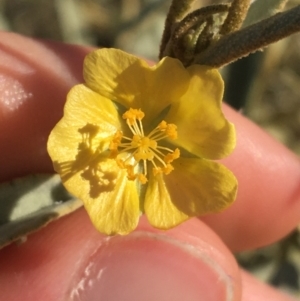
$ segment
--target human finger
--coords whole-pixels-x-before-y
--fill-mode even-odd
[[[202,299],[208,300],[245,301],[293,301],[294,299],[260,282],[244,271],[240,274],[236,264],[228,250],[216,235],[206,226],[197,219],[193,219],[175,229],[165,232],[155,230],[143,219],[135,232],[128,236],[109,238],[103,236],[92,227],[84,210],[79,210],[73,214],[53,223],[44,229],[28,237],[26,242],[20,245],[11,245],[0,251],[0,287],[3,300],[18,301],[21,295],[24,301],[42,299],[46,301],[63,300],[69,301],[79,300],[84,301],[103,300],[164,300],[180,300],[192,301]]]
[[[232,155],[227,158],[223,161],[233,172],[236,176],[239,182],[238,195],[236,202],[226,211],[203,218],[203,220],[215,230],[232,250],[237,251],[255,248],[269,244],[284,236],[297,226],[300,220],[300,165],[299,158],[252,122],[237,112],[226,106],[225,110],[227,117],[235,123],[237,134],[237,146]]]
[[[1,155],[0,160],[1,168],[0,181],[35,172],[46,172],[53,171],[51,162],[47,154],[46,145],[48,136],[53,126],[61,117],[66,94],[72,85],[82,81],[82,62],[85,55],[89,50],[85,47],[66,45],[49,41],[35,40],[6,32],[0,32],[0,38],[0,142]]]
[[[288,295],[274,288],[269,286],[266,284],[261,282],[255,278],[250,274],[244,271],[241,272],[242,284],[243,289],[242,292],[242,296],[241,300],[244,301],[264,301],[268,300],[277,301],[295,301],[297,300],[293,297]]]
[[[35,234],[28,236],[28,241],[21,245],[11,245],[0,251],[0,289],[3,300],[18,301],[22,295],[22,300],[43,300],[47,301],[62,300],[79,300],[83,301],[104,300],[143,300],[148,301],[156,300],[193,301],[202,299],[213,301],[240,301],[241,291],[239,270],[232,255],[214,232],[196,218],[174,229],[166,232],[153,229],[143,217],[137,230],[127,236],[106,237],[97,232],[92,226],[84,210],[79,210],[73,214],[53,223]]]

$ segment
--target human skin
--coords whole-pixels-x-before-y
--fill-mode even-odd
[[[277,241],[292,230],[300,222],[300,165],[297,157],[240,114],[224,105],[224,112],[228,119],[236,125],[237,135],[237,148],[231,155],[222,161],[238,177],[239,187],[237,200],[229,209],[221,213],[199,218],[194,218],[170,231],[154,230],[143,216],[136,231],[125,237],[115,237],[108,239],[94,229],[83,208],[53,223],[29,237],[25,244],[9,246],[0,251],[0,284],[1,300],[13,301],[42,300],[48,301],[67,300],[95,300],[175,300],[198,300],[200,295],[203,300],[284,301],[294,300],[259,282],[239,269],[231,252],[253,249]],[[55,124],[61,117],[67,92],[74,84],[82,82],[82,61],[91,48],[30,39],[15,34],[2,32],[0,36],[0,182],[31,173],[53,172],[52,164],[46,150],[47,137]],[[84,289],[79,289],[79,283],[85,283]],[[81,299],[76,299],[76,287]]]

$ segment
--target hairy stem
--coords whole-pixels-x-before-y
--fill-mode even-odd
[[[239,31],[234,32],[221,38],[214,44],[205,51],[197,55],[196,56],[193,63],[211,66],[217,68],[221,67],[249,54],[263,48],[272,43],[299,31],[300,31],[300,4],[294,8],[282,13],[279,13],[269,18],[254,24]]]
[[[160,49],[159,58],[161,59],[163,56],[164,51],[169,41],[171,36],[172,30],[175,24],[182,20],[191,7],[192,3],[196,0],[173,0],[170,7],[165,23],[165,26],[162,38]]]
[[[229,11],[226,19],[225,20],[223,25],[219,33],[222,35],[226,35],[237,30],[242,26],[243,22],[246,17],[250,4],[250,0],[233,0],[233,1],[229,9]]]

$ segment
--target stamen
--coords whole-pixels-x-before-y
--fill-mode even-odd
[[[173,153],[171,153],[167,154],[164,158],[164,160],[167,164],[170,163],[176,159],[178,159],[180,156],[180,151],[177,147]]]
[[[144,132],[142,123],[140,119],[138,120],[139,122],[139,124],[141,131],[142,136],[144,136]]]
[[[129,180],[135,180],[137,176],[134,172],[134,167],[132,165],[128,165],[126,166],[127,172],[127,176]]]
[[[109,149],[112,150],[117,150],[117,149],[120,144],[123,137],[123,135],[121,131],[119,129],[115,134],[113,138],[110,143]]]
[[[109,148],[118,165],[122,169],[126,169],[128,180],[138,180],[141,184],[145,184],[148,180],[147,178],[148,164],[152,164],[154,166],[152,170],[154,176],[161,173],[168,175],[174,168],[170,163],[179,158],[180,154],[179,148],[174,150],[164,146],[158,145],[158,141],[168,138],[173,139],[177,139],[177,128],[175,124],[169,124],[164,120],[145,137],[142,121],[145,115],[140,109],[133,109],[131,108],[121,116],[125,119],[128,126],[133,135],[132,138],[127,137],[123,135],[122,131],[117,131],[110,143]],[[117,157],[122,153],[127,153],[126,159]],[[143,170],[142,174],[135,172],[138,164],[139,166],[138,170]]]
[[[163,120],[149,135],[151,138],[156,140],[164,138],[176,139],[177,137],[177,126],[174,124],[167,124],[166,121]]]
[[[152,171],[154,176],[158,175],[158,174],[162,173],[162,169],[159,167],[155,167],[155,169],[154,167]]]
[[[167,164],[167,166],[163,168],[163,172],[167,175],[173,171],[174,169],[174,168],[171,164]]]
[[[122,118],[127,120],[131,126],[132,125],[136,122],[136,119],[141,120],[144,118],[145,114],[139,109],[134,109],[130,108],[129,110],[125,112],[122,116]]]
[[[148,181],[148,180],[144,174],[138,174],[137,179],[138,177],[138,179],[142,184],[146,184]]]

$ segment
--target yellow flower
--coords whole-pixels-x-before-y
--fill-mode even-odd
[[[221,102],[223,94],[223,82],[217,70],[198,65],[184,68],[179,60],[167,57],[151,68],[145,61],[116,49],[101,49],[88,54],[84,63],[84,74],[85,84],[74,86],[68,94],[63,117],[51,132],[48,142],[48,151],[54,163],[55,170],[59,173],[66,188],[73,194],[81,199],[95,227],[101,232],[108,234],[127,234],[136,228],[141,213],[145,213],[150,223],[160,229],[170,229],[191,217],[221,211],[230,205],[236,197],[237,181],[233,174],[222,165],[211,160],[221,159],[231,153],[235,146],[235,133],[234,126],[226,120],[221,110]]]

